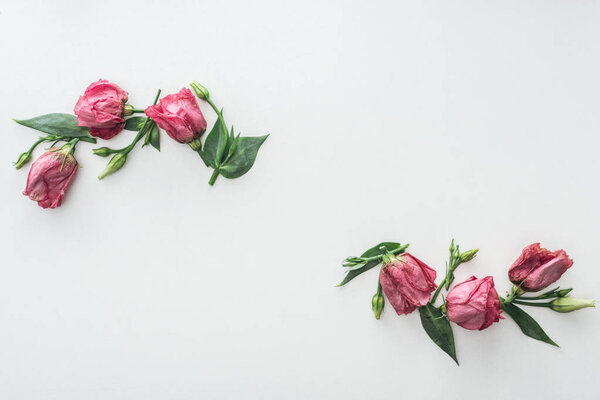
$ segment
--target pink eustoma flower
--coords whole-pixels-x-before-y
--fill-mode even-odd
[[[206,131],[207,123],[198,105],[196,98],[189,89],[184,88],[177,93],[168,95],[161,99],[158,104],[147,107],[145,111],[148,116],[157,123],[159,127],[166,131],[169,136],[180,143],[190,143],[199,138]]]
[[[540,243],[533,243],[523,249],[521,256],[513,263],[508,272],[510,281],[516,285],[520,285],[520,288],[526,291],[538,291],[545,288],[559,279],[566,270],[572,266],[573,262],[568,256],[564,250],[559,250],[552,252],[544,248],[540,248]]]
[[[25,191],[22,193],[27,196],[32,200],[37,201],[39,206],[46,208],[55,208],[61,205],[65,193],[75,176],[78,169],[78,164],[75,158],[67,150],[51,149],[38,158],[32,165],[29,173]]]
[[[453,322],[466,329],[473,330],[481,330],[485,329],[495,322],[499,321],[501,317],[501,304],[497,293],[494,286],[493,278],[490,276],[478,279],[473,276],[465,281],[455,286],[448,294],[446,298],[446,311],[448,319]]]
[[[393,258],[382,267],[380,274],[380,282],[384,293],[394,308],[398,315],[407,314],[412,312],[417,308],[425,305],[430,301],[431,292],[435,290],[438,286],[434,283],[437,272],[412,255],[405,253],[400,256]]]
[[[119,86],[105,80],[100,80],[88,86],[83,95],[79,99],[74,109],[78,125],[90,128],[90,135],[104,139],[110,139],[123,130],[125,124],[124,115],[124,106],[128,99],[128,93],[120,88]]]

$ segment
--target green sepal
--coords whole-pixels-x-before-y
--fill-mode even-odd
[[[520,308],[511,303],[502,303],[502,310],[512,318],[516,323],[524,334],[532,338],[549,344],[557,347],[561,347],[548,337],[548,336],[537,322],[528,314]]]
[[[73,114],[55,113],[51,113],[25,120],[20,120],[14,119],[14,121],[21,125],[29,127],[33,129],[53,135],[70,138],[80,138],[84,140],[83,138],[95,140],[89,133],[89,128],[80,126],[77,125],[77,119]]]
[[[458,364],[452,329],[449,321],[439,308],[435,307],[431,303],[427,303],[426,305],[419,308],[419,312],[422,325],[424,329],[433,342],[445,352]]]
[[[141,129],[147,118],[148,117],[142,116],[133,116],[135,117],[128,118],[125,123],[124,129],[126,130],[133,131],[138,131]]]
[[[377,256],[386,254],[387,251],[392,252],[401,248],[403,246],[399,243],[393,242],[382,242],[371,248],[365,251],[361,256],[361,258],[365,258]],[[382,261],[374,260],[367,263],[360,269],[348,271],[345,277],[341,283],[337,285],[338,287],[346,284],[359,275],[367,271],[380,264]],[[381,249],[383,246],[386,250]]]

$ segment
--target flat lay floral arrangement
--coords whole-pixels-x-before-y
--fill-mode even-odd
[[[504,297],[498,295],[492,276],[480,278],[473,276],[453,286],[455,269],[477,256],[478,248],[461,252],[458,245],[452,240],[444,277],[439,284],[435,283],[437,272],[419,259],[406,252],[409,245],[392,242],[383,242],[367,250],[359,257],[347,257],[342,264],[347,268],[346,276],[338,286],[343,286],[362,273],[381,265],[375,294],[372,299],[372,308],[376,319],[380,319],[386,298],[398,315],[408,314],[418,310],[422,326],[429,337],[458,364],[451,322],[465,329],[482,331],[505,317],[501,314],[508,315],[526,336],[558,347],[535,320],[523,310],[522,306],[546,308],[561,313],[565,313],[596,306],[594,300],[570,297],[571,288],[565,289],[555,288],[539,293],[558,280],[574,264],[564,250],[550,251],[535,243],[524,248],[521,254],[508,270],[508,277],[514,286]],[[441,302],[436,302],[443,290],[448,292]]]
[[[25,120],[14,120],[19,124],[43,132],[46,136],[40,136],[27,151],[22,153],[14,164],[18,170],[29,162],[36,147],[43,143],[51,143],[50,147],[31,165],[24,194],[44,208],[54,208],[60,206],[67,190],[76,175],[79,165],[74,155],[77,146],[80,142],[97,143],[97,139],[109,140],[124,130],[136,132],[131,144],[123,148],[98,147],[92,150],[96,156],[111,157],[106,167],[97,178],[102,179],[122,168],[136,145],[143,140],[142,147],[149,145],[160,152],[160,129],[164,130],[170,138],[189,147],[198,154],[206,166],[213,169],[208,184],[213,185],[219,175],[229,179],[237,178],[248,172],[254,164],[259,149],[268,136],[248,137],[235,132],[233,126],[229,129],[223,117],[223,110],[218,108],[212,100],[209,92],[205,87],[194,81],[190,85],[194,92],[187,88],[160,98],[161,90],[157,92],[153,104],[144,109],[138,109],[127,103],[128,93],[115,84],[102,79],[89,85],[74,107],[74,114],[51,113]],[[203,143],[201,138],[207,129],[207,123],[198,104],[197,98],[207,102],[217,115],[217,120]]]

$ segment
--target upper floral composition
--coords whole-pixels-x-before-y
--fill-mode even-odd
[[[222,111],[214,104],[207,89],[194,81],[190,85],[196,95],[188,88],[183,88],[179,92],[160,98],[161,90],[156,95],[153,104],[143,109],[138,109],[127,103],[130,94],[114,83],[101,79],[87,87],[74,106],[74,115],[58,113],[48,114],[26,120],[14,120],[20,124],[44,132],[47,136],[40,137],[28,150],[20,154],[14,166],[19,170],[31,160],[33,151],[41,143],[65,143],[60,149],[68,148],[68,152],[63,155],[63,163],[57,168],[53,155],[62,154],[63,150],[53,150],[39,158],[32,166],[25,193],[42,207],[54,208],[60,206],[64,195],[75,175],[78,165],[73,155],[79,142],[96,143],[96,138],[109,140],[124,130],[137,132],[130,145],[119,149],[101,147],[93,149],[94,154],[103,157],[112,156],[106,167],[97,178],[102,179],[114,173],[123,167],[135,146],[142,140],[144,146],[149,145],[160,151],[160,127],[175,141],[186,144],[199,155],[206,166],[214,169],[208,184],[213,185],[219,175],[229,179],[240,177],[249,171],[254,164],[258,151],[268,136],[252,137],[242,136],[227,128]],[[207,129],[207,123],[196,98],[206,102],[215,112],[218,119],[202,144],[201,138]],[[137,113],[146,116],[131,116]]]

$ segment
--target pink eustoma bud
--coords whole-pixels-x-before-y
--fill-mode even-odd
[[[25,191],[22,193],[27,196],[32,200],[37,201],[39,206],[46,208],[55,208],[61,205],[65,192],[74,178],[78,168],[78,164],[76,160],[68,150],[51,149],[38,158],[32,165],[29,173]]]
[[[90,128],[90,135],[104,139],[110,139],[123,130],[125,124],[124,115],[124,106],[128,99],[128,93],[122,89],[117,85],[101,79],[100,80],[88,86],[83,95],[79,99],[74,109],[78,125]]]
[[[434,283],[437,272],[410,254],[406,253],[385,263],[380,273],[380,282],[384,293],[395,310],[399,315],[412,313],[416,308],[426,305],[430,301],[431,292],[435,290],[438,286]]]
[[[185,88],[175,94],[168,95],[161,99],[158,104],[146,108],[145,112],[150,118],[156,122],[159,127],[166,131],[169,136],[180,143],[190,143],[199,138],[206,131],[207,123],[203,116],[198,104],[196,98],[189,89]]]
[[[559,250],[552,252],[544,248],[540,248],[540,243],[533,243],[523,249],[521,256],[513,263],[508,272],[510,281],[516,285],[520,285],[520,288],[526,291],[538,291],[545,288],[559,279],[566,270],[572,266],[573,262],[568,256],[564,250]]]
[[[485,329],[495,322],[499,321],[501,317],[501,304],[497,293],[494,286],[493,278],[490,276],[478,279],[473,276],[465,281],[455,286],[448,294],[446,298],[446,311],[448,319],[453,322],[466,329],[473,330],[481,330]]]

